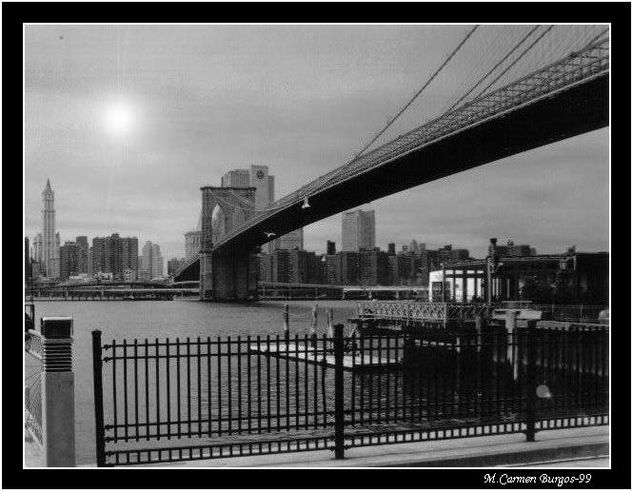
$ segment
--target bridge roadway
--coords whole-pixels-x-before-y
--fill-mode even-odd
[[[238,229],[224,236],[213,245],[213,251],[229,248],[251,249],[270,241],[265,232],[273,232],[279,236],[346,210],[395,193],[519,153],[607,126],[609,122],[609,76],[608,49],[603,42],[561,60],[479,99],[468,103],[379,148],[368,155],[325,176],[326,184],[319,184],[323,179],[317,179],[300,190],[274,203],[271,211],[261,213]],[[425,133],[429,137],[421,144],[412,148],[406,143],[411,139],[425,139]],[[310,208],[301,209],[304,197],[309,197]],[[360,165],[366,157],[367,164]]]

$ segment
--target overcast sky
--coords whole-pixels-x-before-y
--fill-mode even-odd
[[[159,243],[165,258],[184,255],[184,233],[196,227],[201,201],[200,186],[219,185],[222,173],[254,164],[268,165],[275,178],[277,199],[351,158],[422,85],[467,32],[468,26],[27,26],[25,65],[25,229],[30,238],[41,230],[41,193],[48,177],[55,192],[57,226],[63,242],[78,235],[101,236],[116,232]],[[385,250],[387,242],[407,243],[414,238],[432,248],[449,243],[470,249],[473,256],[484,256],[489,236],[533,245],[540,253],[559,252],[574,244],[583,252],[609,249],[608,129],[602,129],[411,189],[363,206],[376,211],[376,243]],[[400,121],[394,132],[407,130],[441,108],[449,94],[476,77],[483,66],[479,58],[493,60],[496,53],[486,46],[508,35],[506,31],[482,28],[454,69]],[[323,253],[326,240],[342,241],[340,214],[305,228],[305,248]]]

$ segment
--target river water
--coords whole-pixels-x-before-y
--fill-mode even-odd
[[[123,339],[148,339],[212,337],[281,334],[283,323],[282,316],[283,302],[261,302],[249,304],[204,303],[192,300],[122,302],[118,301],[64,301],[36,302],[36,326],[40,325],[40,318],[50,316],[66,316],[74,318],[74,342],[75,402],[77,465],[95,463],[94,417],[91,330],[101,330],[103,343],[110,343],[113,339],[120,343]],[[355,315],[356,301],[324,301],[318,303],[318,314],[317,331],[319,335],[325,332],[326,326],[325,309],[333,309],[334,323],[345,323],[348,318]],[[291,336],[308,334],[314,302],[295,302],[289,302],[290,326]]]

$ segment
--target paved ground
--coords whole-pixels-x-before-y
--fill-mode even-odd
[[[332,451],[327,450],[284,454],[228,458],[154,465],[158,467],[348,467],[521,467],[545,468],[550,467],[570,467],[591,468],[608,467],[609,426],[543,431],[536,434],[536,442],[526,442],[523,434],[516,434],[435,441],[394,444],[347,449],[345,460],[334,460]],[[29,438],[25,438],[26,467],[43,466],[43,455],[38,445]]]

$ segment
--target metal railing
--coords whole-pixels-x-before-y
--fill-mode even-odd
[[[568,55],[560,60],[502,87],[466,103],[457,108],[427,122],[415,129],[389,142],[318,178],[272,204],[269,210],[259,213],[252,219],[223,237],[214,245],[218,247],[249,228],[284,209],[298,204],[305,198],[339,184],[361,173],[368,171],[449,135],[526,105],[532,104],[547,96],[609,72],[609,37]]]
[[[43,445],[42,412],[42,356],[43,352],[42,339],[40,333],[30,328],[25,334],[25,428],[30,433],[40,446]]]
[[[357,305],[357,314],[359,318],[366,318],[371,317],[398,320],[422,320],[439,321],[462,320],[473,320],[478,316],[483,317],[487,315],[488,309],[485,304],[463,304],[440,302],[393,301],[392,301],[373,301],[369,302],[359,302]]]
[[[433,330],[406,330],[385,335],[343,336],[343,325],[337,325],[332,339],[324,336],[208,338],[112,342],[102,346],[98,330],[93,333],[97,427],[97,462],[99,466],[141,464],[329,449],[340,459],[349,447],[401,442],[522,432],[532,441],[536,431],[549,428],[608,424],[608,330],[605,326],[577,327],[565,330],[537,329],[534,320],[509,332],[484,323],[476,329],[460,329],[440,338],[429,335]]]

